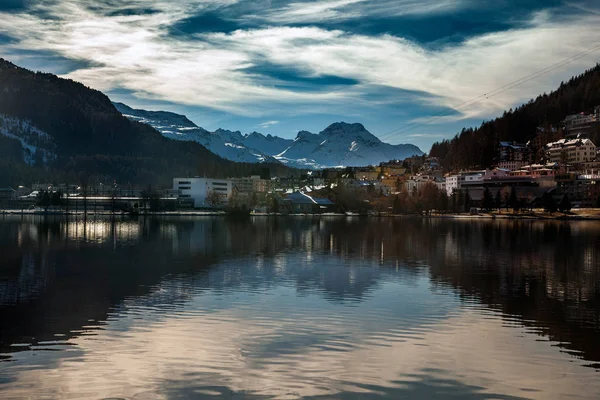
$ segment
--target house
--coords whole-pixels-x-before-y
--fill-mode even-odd
[[[233,182],[229,179],[197,178],[173,178],[173,190],[177,190],[179,194],[178,198],[182,201],[193,202],[194,208],[212,208],[227,204],[228,201],[231,196],[233,188]]]
[[[329,200],[324,198],[317,198],[301,192],[294,192],[294,193],[287,195],[283,201],[284,207],[293,213],[319,213],[333,211],[335,204]]]

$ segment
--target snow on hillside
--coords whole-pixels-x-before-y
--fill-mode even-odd
[[[38,162],[46,164],[56,159],[56,145],[52,137],[34,126],[29,121],[0,114],[0,135],[19,140],[23,148],[24,160],[28,164],[32,165]]]

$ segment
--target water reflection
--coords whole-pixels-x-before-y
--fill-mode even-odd
[[[258,219],[241,224],[212,218],[69,221],[58,219],[20,219],[4,217],[0,223],[0,352],[5,360],[0,371],[0,394],[3,398],[36,397],[42,392],[50,397],[209,398],[217,396],[251,398],[496,398],[563,398],[569,395],[594,399],[600,392],[596,369],[600,363],[598,287],[600,227],[590,223],[361,219]]]

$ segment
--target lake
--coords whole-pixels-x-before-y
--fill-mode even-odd
[[[255,218],[248,221],[232,221],[222,218],[88,219],[0,216],[0,399],[36,398],[59,399],[293,399],[300,398],[333,399],[600,399],[600,222],[587,222],[348,218]]]

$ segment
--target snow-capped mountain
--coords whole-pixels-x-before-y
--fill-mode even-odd
[[[244,145],[244,136],[238,131],[235,132],[221,129],[214,132],[210,132],[198,126],[184,116],[170,112],[160,111],[150,111],[134,109],[122,103],[113,103],[119,112],[129,119],[150,125],[157,130],[164,136],[175,140],[188,141],[193,141],[201,144],[212,152],[226,159],[239,162],[248,162],[252,163],[270,161],[275,161],[272,157],[259,151],[248,147]]]
[[[301,168],[321,168],[341,166],[359,166],[372,165],[393,159],[402,159],[415,155],[423,155],[422,151],[416,146],[407,144],[393,145],[383,142],[365,129],[363,125],[358,123],[351,124],[342,122],[334,123],[319,134],[303,131],[299,132],[295,140],[285,139],[275,136],[253,132],[249,134],[221,129],[211,132],[199,127],[184,116],[170,112],[137,110],[120,103],[114,103],[117,110],[130,119],[150,125],[167,137],[177,140],[198,142],[217,155],[230,160],[244,162],[271,162],[276,160],[289,166]]]
[[[294,160],[300,159],[311,160],[313,164],[325,166],[356,166],[375,165],[381,162],[396,159],[404,159],[416,155],[420,155],[424,153],[416,146],[408,144],[393,145],[385,143],[365,129],[361,123],[352,123],[339,122],[333,124],[318,134],[314,134],[306,131],[299,132],[293,144],[287,149],[275,157],[285,163],[294,164]]]

